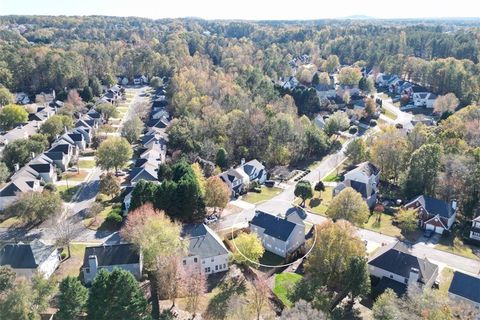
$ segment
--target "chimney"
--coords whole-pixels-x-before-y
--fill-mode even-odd
[[[455,199],[451,201],[451,207],[453,210],[454,212],[457,208],[457,202]]]
[[[410,271],[408,280],[408,284],[417,283],[419,278],[419,270],[417,268],[413,268],[413,266]]]
[[[33,152],[31,152],[32,159],[36,158],[35,157],[35,153]]]
[[[88,259],[89,268],[90,270],[90,274],[96,275],[97,274],[98,264],[97,256],[95,255],[90,255]]]
[[[19,168],[19,163],[15,163],[14,166],[14,171],[17,172],[18,171],[20,167]]]
[[[241,165],[244,165],[245,163],[245,158],[241,158]]]

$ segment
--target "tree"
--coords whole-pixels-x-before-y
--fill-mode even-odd
[[[33,135],[30,139],[19,139],[9,143],[6,145],[3,151],[3,161],[10,171],[15,171],[15,166],[17,163],[20,169],[22,167],[26,164],[32,159],[32,155],[37,155],[43,152],[46,148],[44,143],[40,141],[34,139]]]
[[[321,192],[325,191],[325,183],[324,185],[323,181],[318,181],[315,185],[314,190],[317,191]]]
[[[345,105],[349,105],[351,101],[351,96],[349,91],[347,90],[343,93],[342,98],[342,99],[345,104]]]
[[[93,100],[93,96],[94,97],[92,88],[88,86],[85,86],[82,91],[81,96],[82,100],[86,102],[89,102]]]
[[[311,84],[313,85],[311,86],[317,86],[320,82],[319,76],[318,73],[315,73],[312,78]]]
[[[94,96],[100,96],[102,93],[102,86],[100,80],[96,77],[95,76],[91,78],[89,82],[89,85],[92,90],[93,97]]]
[[[354,256],[349,261],[345,275],[345,279],[348,279],[346,283],[343,284],[343,288],[344,292],[348,292],[350,295],[353,304],[355,297],[362,295],[364,296],[370,293],[371,288],[370,279],[370,273],[369,275],[367,260],[363,257]]]
[[[227,185],[217,176],[212,176],[207,179],[206,183],[205,194],[205,205],[208,207],[213,207],[215,212],[219,208],[224,209],[227,205],[230,199],[231,193]]]
[[[378,297],[375,302],[372,309],[374,319],[379,320],[393,320],[400,319],[400,313],[399,307],[396,301],[397,297],[394,291],[388,288],[385,292]]]
[[[350,122],[346,113],[342,111],[338,111],[334,113],[325,121],[325,125],[324,130],[328,135],[331,135],[341,131],[346,130],[349,126]]]
[[[406,139],[399,133],[400,132],[392,127],[390,127],[375,138],[371,146],[370,151],[372,161],[379,166],[383,179],[388,180],[392,177],[394,182],[397,182],[401,172],[405,169],[405,165],[408,151]]]
[[[435,190],[437,174],[440,169],[442,150],[439,144],[425,144],[419,148],[419,149],[412,153],[407,174],[405,186],[405,191],[408,196],[412,196],[425,193],[432,195]]]
[[[4,183],[9,178],[10,174],[10,172],[8,168],[4,162],[0,162],[0,184]]]
[[[153,203],[155,200],[155,195],[158,189],[156,184],[150,181],[140,180],[135,186],[132,192],[130,205],[129,207],[129,211],[132,211],[140,207],[144,204],[149,203]]]
[[[97,150],[96,157],[96,164],[105,170],[109,170],[113,168],[117,172],[119,168],[122,168],[131,158],[133,153],[130,145],[126,139],[121,137],[110,137],[103,141],[100,145]]]
[[[16,200],[5,209],[6,216],[14,216],[18,217],[23,221],[29,223],[35,223],[44,221],[48,218],[53,216],[62,210],[63,203],[59,194],[47,191],[42,192],[25,192],[20,194]]]
[[[160,163],[159,166],[157,176],[158,176],[158,180],[161,182],[165,180],[171,180],[172,178],[172,170],[170,165],[165,163]]]
[[[257,235],[253,233],[249,234],[245,233],[241,233],[232,241],[236,249],[233,254],[233,258],[236,262],[240,264],[251,265],[258,265],[260,259],[263,255],[265,250],[260,240]]]
[[[359,68],[353,67],[345,67],[340,70],[340,71],[338,75],[338,80],[340,84],[350,86],[356,86],[358,85],[361,78],[362,78],[362,74]]]
[[[313,193],[311,183],[306,180],[302,180],[297,183],[295,187],[294,194],[296,197],[300,197],[302,200],[301,206],[304,206],[306,200],[313,197]]]
[[[0,111],[0,127],[4,130],[8,130],[12,129],[15,125],[27,122],[28,120],[28,113],[24,107],[17,105],[11,104],[3,107]]]
[[[343,219],[360,226],[364,224],[368,218],[369,214],[369,209],[365,201],[362,197],[362,195],[352,188],[348,187],[341,191],[336,197],[334,197],[327,211],[327,215],[333,219],[338,220]]]
[[[449,113],[453,113],[459,104],[460,102],[459,100],[454,93],[448,93],[445,95],[441,95],[437,97],[433,105],[434,111],[435,112],[439,114]]]
[[[15,283],[16,275],[16,274],[12,269],[11,267],[7,266],[0,266],[0,296],[4,293],[13,288]]]
[[[207,282],[206,275],[198,270],[195,269],[191,270],[188,269],[184,272],[188,275],[185,279],[185,292],[187,296],[187,301],[186,306],[188,311],[193,313],[194,316],[198,310],[199,303],[201,298],[207,289]]]
[[[216,163],[220,168],[225,169],[228,167],[228,154],[224,148],[219,148],[216,155]]]
[[[83,286],[80,281],[76,277],[68,276],[62,280],[59,285],[58,304],[59,310],[55,315],[55,319],[64,320],[73,320],[77,319],[82,315],[88,299],[88,289]]]
[[[339,66],[340,64],[338,56],[334,55],[331,55],[326,59],[325,64],[325,70],[330,74],[334,73]]]
[[[56,246],[61,247],[67,247],[68,254],[68,258],[72,257],[71,256],[71,250],[70,245],[75,236],[75,232],[74,227],[70,222],[63,218],[59,221],[56,221],[54,228],[55,230],[55,242]]]
[[[115,117],[117,115],[117,111],[116,107],[112,104],[108,103],[103,103],[96,106],[95,107],[96,111],[97,111],[102,114],[102,115],[106,122],[108,122],[111,117]]]
[[[155,76],[150,79],[150,86],[154,87],[152,88],[157,88],[161,86],[163,83],[162,79],[159,77],[158,77]]]
[[[312,307],[311,303],[307,302],[304,300],[298,300],[293,307],[289,309],[287,308],[284,309],[280,318],[280,320],[291,320],[306,319],[327,320],[327,316],[323,312]]]
[[[135,116],[130,119],[124,122],[121,132],[121,136],[127,139],[127,141],[131,144],[135,143],[139,138],[142,132],[144,127],[143,123],[139,117]]]
[[[184,272],[182,264],[182,259],[179,255],[175,254],[173,255],[161,256],[157,256],[156,261],[155,277],[157,294],[162,299],[168,299],[172,301],[172,308],[175,307],[176,298],[185,293],[190,294],[186,292],[185,285],[188,277]]]
[[[72,128],[73,126],[73,121],[71,117],[63,115],[54,115],[47,119],[41,126],[39,132],[47,136],[48,140],[52,142],[56,139],[57,135],[59,135]]]
[[[360,138],[354,138],[348,145],[345,151],[345,153],[349,158],[350,159],[352,164],[357,164],[366,161],[368,158],[368,149],[366,144],[364,140]]]
[[[202,197],[205,195],[206,181],[204,174],[202,169],[198,163],[193,163],[191,166],[192,169],[196,179],[196,181],[199,187],[200,193]]]
[[[25,281],[19,281],[12,289],[7,292],[0,302],[0,319],[30,320],[40,320],[40,315],[32,310],[31,302],[32,298],[31,289]]]
[[[32,298],[31,302],[32,308],[36,314],[44,313],[48,308],[50,300],[55,292],[56,288],[56,282],[52,279],[45,279],[41,273],[37,273],[32,277],[31,282],[31,286]]]
[[[6,88],[0,85],[0,106],[5,106],[11,104],[15,103],[13,94]]]
[[[150,319],[148,312],[148,304],[139,286],[137,281],[130,272],[122,269],[114,269],[110,274],[106,269],[101,269],[98,273],[93,282],[87,304],[88,314],[87,319],[96,320],[108,320],[112,319],[127,320],[139,320]]]
[[[367,97],[365,100],[365,112],[368,117],[372,117],[376,113],[377,109],[376,101],[372,98],[371,97]]]
[[[396,214],[395,218],[398,223],[399,226],[402,231],[407,233],[412,232],[416,230],[418,226],[418,220],[416,211],[412,209],[403,209],[403,208]]]
[[[100,176],[100,184],[99,188],[100,192],[104,194],[113,198],[115,196],[119,194],[120,190],[120,183],[117,178],[113,173],[107,172],[109,173],[105,173]]]
[[[268,298],[270,293],[270,289],[268,285],[267,279],[264,278],[264,276],[258,276],[258,278],[254,280],[253,284],[253,288],[251,296],[251,304],[255,311],[257,320],[261,320],[261,314],[263,309],[268,302]]]

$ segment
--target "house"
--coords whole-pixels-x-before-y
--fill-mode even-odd
[[[281,85],[283,89],[292,90],[296,88],[299,84],[299,81],[294,76],[290,76],[287,80],[282,83]]]
[[[250,180],[248,175],[242,170],[231,168],[218,175],[227,185],[231,191],[233,197],[241,194],[247,191]]]
[[[23,92],[19,92],[14,94],[14,99],[16,104],[27,105],[25,104],[30,104],[31,101],[30,100],[27,94]]]
[[[333,191],[334,196],[338,195],[341,191],[347,187],[351,187],[362,195],[363,199],[367,202],[367,205],[371,208],[376,204],[377,200],[378,187],[380,176],[380,169],[373,164],[367,161],[359,164],[355,166],[352,170],[348,171],[344,176],[344,180],[335,187]]]
[[[144,166],[140,167],[135,167],[131,169],[129,176],[129,180],[131,185],[134,185],[141,180],[144,180],[154,182],[158,182],[158,178],[157,169],[158,166],[150,164],[146,163],[148,164],[144,164]]]
[[[188,241],[188,255],[183,260],[184,266],[197,269],[206,274],[211,274],[229,270],[229,252],[218,235],[205,224],[195,224],[193,225],[185,225],[182,230],[182,238]]]
[[[257,234],[266,250],[285,258],[289,254],[295,251],[305,243],[305,226],[303,222],[296,219],[289,219],[289,216],[285,217],[276,216],[257,210],[249,225],[251,232]]]
[[[263,164],[261,164],[258,160],[254,159],[250,161],[245,163],[245,159],[242,159],[242,163],[238,169],[242,170],[248,175],[250,183],[251,182],[257,182],[261,184],[262,184],[266,181],[267,177],[267,173]]]
[[[330,82],[331,83],[326,84],[320,83],[315,86],[316,92],[320,100],[324,99],[328,99],[335,98],[336,94],[336,91],[334,82],[332,78],[331,77]]]
[[[68,167],[69,163],[70,159],[69,159],[68,155],[58,151],[56,152],[51,152],[47,151],[41,155],[41,160],[52,164],[57,168],[59,168],[63,173]]]
[[[133,84],[136,85],[148,84],[148,78],[144,75],[136,75],[133,80]]]
[[[412,255],[406,247],[400,241],[395,244],[383,247],[368,263],[368,268],[370,275],[380,280],[375,289],[379,294],[388,288],[393,289],[399,296],[405,293],[408,285],[415,284],[422,288],[431,288],[435,281],[438,275],[439,269],[437,265],[430,262],[427,258],[423,259]]]
[[[0,191],[0,211],[5,209],[11,204],[18,198],[19,194],[26,192],[41,191],[40,179],[37,179],[29,176],[25,177],[24,176],[18,177],[14,179],[3,187]]]
[[[457,207],[457,202],[453,200],[449,202],[441,200],[425,195],[420,195],[409,202],[405,206],[406,209],[414,209],[417,213],[419,221],[419,226],[427,230],[432,230],[437,233],[442,234],[445,230],[449,231],[456,219]]]
[[[318,115],[314,118],[313,122],[318,128],[323,130],[325,127],[325,121],[322,115]]]
[[[448,290],[448,294],[451,299],[456,301],[465,302],[474,306],[475,308],[480,309],[480,277],[474,276],[469,275],[455,270],[452,281]]]
[[[70,159],[77,155],[75,147],[69,143],[65,141],[62,140],[58,142],[53,144],[52,147],[47,151],[50,152],[61,152],[67,156]]]
[[[398,76],[393,74],[391,74],[379,73],[375,79],[375,83],[380,87],[387,87],[392,83],[398,79]]]
[[[132,192],[134,188],[133,186],[127,186],[122,190],[121,195],[121,197],[123,197],[122,209],[125,216],[128,213],[131,202],[132,194]]]
[[[10,266],[17,275],[18,276],[23,276],[29,279],[35,274],[40,273],[46,278],[50,277],[60,264],[60,256],[58,250],[53,246],[47,245],[40,240],[36,239],[28,244],[21,243],[15,244],[6,244],[0,251],[0,266]]]
[[[54,165],[43,159],[40,156],[33,159],[27,164],[19,170],[14,173],[11,178],[11,181],[14,181],[19,178],[29,180],[40,180],[48,183],[56,181],[57,176]]]
[[[84,137],[81,133],[66,133],[59,137],[60,138],[56,141],[58,142],[62,140],[76,148],[79,152],[85,150],[86,146],[86,141]]]
[[[474,219],[472,221],[472,226],[470,230],[469,238],[473,240],[480,241],[480,215],[479,215]],[[479,211],[480,213],[480,210],[478,210]]]
[[[414,106],[416,107],[420,107],[433,108],[434,102],[436,101],[437,97],[438,96],[433,93],[427,92],[413,92],[412,98]]]
[[[361,92],[358,86],[359,85],[339,85],[336,91],[336,97],[343,100],[344,95],[347,93],[348,93],[350,97],[352,97],[359,96]]]
[[[85,250],[83,264],[81,270],[85,284],[91,284],[94,279],[100,270],[104,269],[110,272],[115,268],[119,268],[128,271],[134,275],[137,280],[142,279],[143,262],[143,258],[140,250],[133,244],[121,244],[103,245],[92,247],[87,247]]]

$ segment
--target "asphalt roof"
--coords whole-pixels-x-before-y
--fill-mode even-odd
[[[69,144],[65,144],[66,143],[62,144],[58,144],[52,147],[49,151],[50,152],[61,152],[65,154],[68,154],[69,151],[71,146]]]
[[[351,171],[359,171],[367,175],[367,176],[376,175],[380,172],[379,168],[370,162],[368,161],[366,161],[356,165],[354,169],[350,170]]]
[[[386,277],[382,277],[378,283],[374,288],[376,292],[377,293],[381,294],[382,293],[387,289],[391,289],[399,296],[401,296],[406,293],[407,289],[407,285]]]
[[[65,154],[63,152],[57,151],[54,151],[50,152],[45,152],[44,155],[45,156],[52,160],[63,160],[63,158]]]
[[[412,268],[418,269],[420,274],[419,281],[426,283],[435,275],[438,270],[438,266],[432,263],[426,259],[422,259],[412,255],[409,253],[407,248],[402,243],[397,243],[392,247],[369,261],[369,265],[371,265],[406,278],[408,278]]]
[[[254,225],[265,229],[264,234],[265,234],[283,241],[287,240],[294,229],[296,224],[281,217],[279,217],[257,210],[254,217],[250,222],[251,225]]]
[[[30,167],[34,170],[39,173],[46,173],[50,172],[51,168],[51,165],[48,163],[44,164],[42,163],[37,163],[33,164],[29,164]]]
[[[368,198],[367,193],[367,186],[365,183],[357,181],[351,180],[350,182],[351,188],[352,188],[361,194],[363,198]]]
[[[116,244],[114,245],[105,245],[93,247],[87,247],[85,250],[84,259],[83,263],[84,267],[88,266],[88,260],[89,256],[93,255],[97,256],[98,266],[110,266],[126,264],[135,264],[140,262],[140,254],[138,248],[133,244]]]
[[[191,225],[184,225],[181,236],[189,241],[188,250],[190,256],[198,256],[201,258],[206,258],[226,254],[229,252],[221,240],[209,227],[204,224],[195,224]]]
[[[46,260],[56,249],[55,247],[46,245],[42,242],[37,239],[28,244],[21,243],[17,244],[8,244],[3,247],[0,251],[0,265],[8,265],[16,269],[32,269],[37,267]]]
[[[440,216],[448,219],[452,216],[454,212],[446,201],[437,199],[429,196],[421,195],[409,202],[410,203],[418,201],[424,208],[428,213],[436,215],[437,214]]]
[[[480,304],[480,278],[468,275],[459,271],[455,271],[451,284],[448,291],[453,294],[457,295]]]

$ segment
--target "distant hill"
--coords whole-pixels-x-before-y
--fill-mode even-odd
[[[340,18],[342,19],[359,20],[373,20],[377,18],[365,15],[352,15],[350,16]]]

